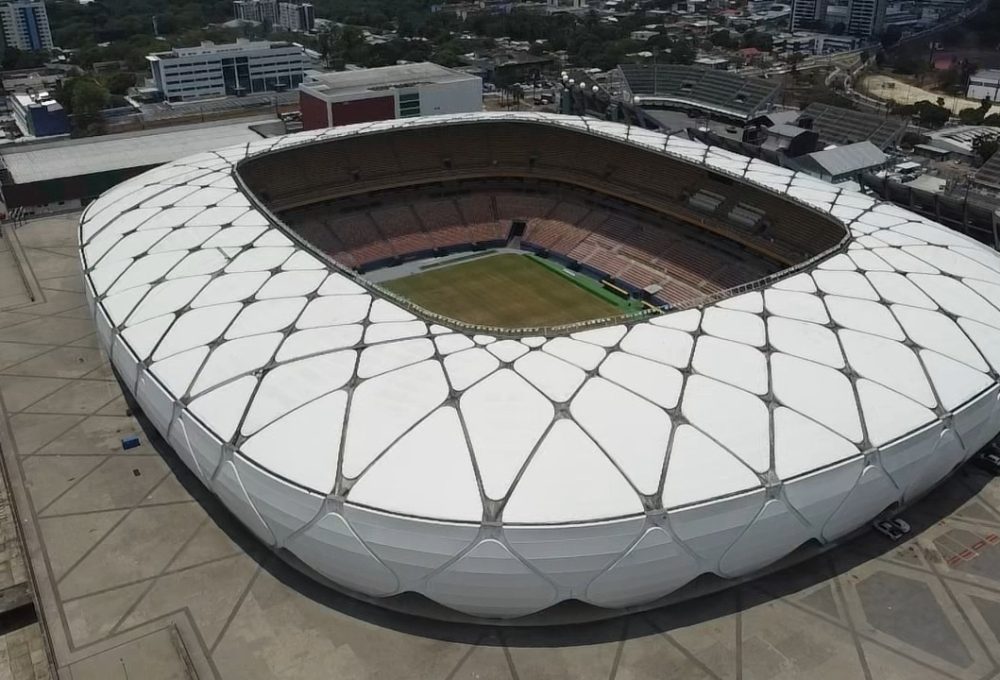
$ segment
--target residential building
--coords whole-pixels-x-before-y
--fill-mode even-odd
[[[883,29],[886,10],[887,0],[850,0],[848,7],[848,19],[846,32],[851,35],[866,37],[874,37],[879,35]]]
[[[970,77],[967,93],[967,97],[971,99],[980,100],[987,98],[995,102],[1000,101],[1000,70],[982,70],[978,71]]]
[[[299,2],[280,2],[278,5],[278,16],[277,25],[290,31],[299,32],[309,32],[314,30],[315,26],[315,17],[314,8],[311,3]]]
[[[207,41],[198,47],[174,49],[170,51],[150,54],[146,57],[150,64],[154,85],[166,101],[179,101],[229,95],[242,95],[296,88],[302,81],[308,62],[300,46],[285,42],[240,40],[231,44],[216,45]]]
[[[482,80],[476,76],[427,62],[352,71],[324,73],[309,76],[300,86],[300,106],[304,130],[363,122],[420,116],[480,111],[482,107]]]
[[[826,0],[793,0],[790,21],[790,30],[793,31],[808,29],[814,30],[826,20]]]
[[[277,23],[278,15],[278,8],[276,0],[235,0],[233,4],[234,10],[234,17],[239,20],[250,21],[266,24],[273,26]]]
[[[54,46],[44,1],[40,0],[15,0],[0,3],[0,22],[2,26],[4,46],[15,48],[22,51],[28,51],[51,50]]]

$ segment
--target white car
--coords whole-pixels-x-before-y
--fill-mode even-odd
[[[875,530],[893,541],[897,541],[910,532],[911,528],[907,522],[897,518],[891,519],[883,519],[874,521],[872,526]]]

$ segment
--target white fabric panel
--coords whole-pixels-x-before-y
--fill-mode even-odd
[[[640,517],[620,521],[569,525],[555,528],[548,526],[525,527],[508,525],[503,532],[509,547],[528,564],[545,575],[558,586],[571,592],[576,596],[582,596],[586,591],[588,584],[624,553],[638,538],[645,519]]]
[[[642,538],[617,561],[590,584],[583,599],[598,606],[613,608],[630,606],[662,597],[682,586],[697,576],[699,572],[697,561],[665,531],[658,527],[651,527],[643,534]]]
[[[425,593],[432,599],[459,611],[500,618],[510,618],[534,613],[556,602],[556,589],[521,562],[501,542],[487,538],[427,582]]]

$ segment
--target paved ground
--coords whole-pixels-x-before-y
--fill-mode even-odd
[[[895,101],[904,104],[910,104],[923,100],[936,103],[939,97],[944,99],[944,106],[956,114],[966,108],[978,108],[981,102],[965,98],[939,94],[882,74],[864,75],[859,89],[878,99]],[[1000,105],[995,105],[990,109],[989,114],[1000,113]]]
[[[905,515],[916,528],[913,539],[899,546],[869,534],[817,559],[739,588],[671,608],[578,627],[525,630],[439,624],[392,614],[315,587],[258,546],[188,475],[169,451],[159,452],[144,433],[139,449],[121,451],[120,437],[140,431],[96,343],[80,290],[72,217],[30,221],[18,234],[43,293],[36,305],[0,312],[0,442],[10,471],[56,661],[66,680],[171,680],[188,677],[236,679],[479,678],[639,680],[653,678],[774,680],[789,678],[905,680],[997,678],[1000,665],[1000,482],[970,468]]]

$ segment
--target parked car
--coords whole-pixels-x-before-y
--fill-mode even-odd
[[[972,460],[973,464],[989,473],[996,475],[1000,475],[1000,452],[998,452],[996,445],[992,444],[975,455]]]
[[[911,528],[907,522],[897,518],[891,519],[883,519],[874,521],[872,526],[875,530],[893,541],[897,541],[910,532]]]

